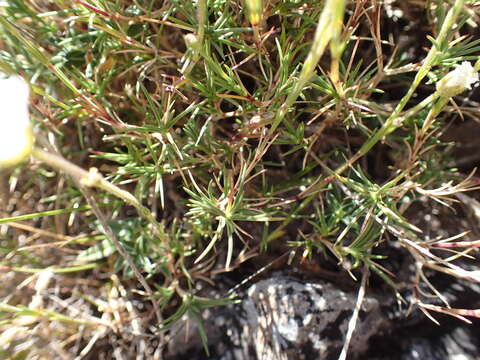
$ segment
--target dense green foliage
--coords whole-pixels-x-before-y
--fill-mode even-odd
[[[480,11],[473,1],[402,1],[404,5],[363,0],[343,1],[247,1],[248,13],[243,1],[158,1],[150,0],[30,1],[10,0],[0,5],[0,71],[20,75],[31,83],[31,119],[35,125],[36,147],[84,169],[98,168],[103,181],[86,182],[87,172],[73,172],[34,154],[31,161],[2,171],[5,199],[0,209],[5,227],[1,235],[2,267],[20,275],[51,267],[59,284],[76,284],[70,295],[97,310],[80,321],[71,310],[28,309],[28,299],[2,294],[0,325],[33,327],[34,322],[22,324],[22,316],[31,315],[53,322],[62,321],[65,336],[84,324],[94,324],[110,332],[131,325],[105,313],[113,288],[124,303],[123,317],[133,316],[126,293],[134,290],[157,317],[144,316],[136,332],[162,333],[186,313],[200,324],[202,309],[232,302],[225,291],[212,300],[199,290],[258,256],[272,251],[273,256],[293,250],[297,260],[284,266],[331,259],[355,278],[372,272],[390,285],[393,293],[408,287],[420,290],[425,267],[477,282],[479,275],[457,267],[451,254],[430,251],[444,239],[429,239],[404,215],[411,205],[425,200],[449,204],[456,193],[475,189],[476,183],[452,165],[452,158],[444,151],[450,144],[440,136],[456,111],[461,112],[469,91],[462,92],[455,104],[436,90],[435,84],[463,61],[470,61],[478,71],[479,40],[469,35]],[[418,266],[412,284],[397,283],[385,249],[411,254]],[[30,228],[13,226],[30,213]],[[413,300],[426,311],[434,309],[418,297]],[[408,27],[420,21],[426,26],[413,33]],[[28,241],[16,239],[36,234],[35,229],[45,231]]]

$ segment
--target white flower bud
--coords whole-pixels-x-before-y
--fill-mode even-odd
[[[6,166],[13,165],[21,161],[29,155],[32,149],[33,143],[33,135],[28,112],[29,85],[20,77],[14,76],[7,78],[2,78],[2,74],[0,74],[0,166]]]
[[[197,52],[201,49],[201,45],[196,35],[192,33],[190,33],[185,35],[184,36],[184,40],[187,47],[188,48],[190,48]]]
[[[440,95],[446,98],[450,98],[459,94],[468,89],[471,89],[471,85],[479,81],[479,76],[477,72],[475,72],[470,62],[464,61],[461,65],[457,65],[457,66],[454,70],[450,72],[437,83],[436,88]]]

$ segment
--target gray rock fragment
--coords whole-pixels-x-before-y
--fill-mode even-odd
[[[356,303],[356,295],[344,292],[327,283],[301,282],[297,280],[285,277],[276,277],[258,282],[248,289],[247,296],[241,305],[245,314],[241,334],[241,342],[244,348],[244,353],[254,353],[259,360],[276,359],[280,360],[337,359],[342,347],[346,331]],[[370,297],[365,297],[362,309],[350,347],[351,359],[366,351],[369,338],[379,330],[383,322],[378,301]]]
[[[349,322],[356,304],[357,297],[356,293],[347,293],[328,283],[305,282],[285,276],[275,276],[253,284],[245,293],[240,304],[219,308],[209,309],[203,313],[204,323],[209,339],[210,356],[206,357],[198,342],[199,334],[195,324],[189,320],[185,320],[169,343],[168,360],[188,359],[231,360],[337,360],[343,345]],[[358,359],[368,348],[368,339],[380,331],[387,321],[382,315],[379,302],[375,298],[367,296],[364,301],[350,346],[348,359]],[[189,329],[187,333],[185,324]]]

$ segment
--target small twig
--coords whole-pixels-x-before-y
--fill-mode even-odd
[[[82,192],[96,217],[98,218],[105,234],[112,242],[119,253],[126,261],[143,287],[149,295],[153,295],[153,289],[150,287],[131,257],[120,242],[108,224],[105,216],[98,206],[93,196],[88,189],[89,186],[96,186],[120,198],[126,202],[134,206],[142,217],[146,218],[154,227],[154,231],[159,238],[164,238],[163,230],[153,217],[147,208],[140,204],[138,200],[128,192],[121,189],[107,181],[99,174],[93,170],[89,172],[68,161],[59,155],[44,151],[38,148],[34,148],[32,154],[35,158],[58,170],[64,171],[71,177]],[[152,302],[157,319],[159,323],[163,321],[158,305],[152,297]]]
[[[351,341],[353,334],[354,330],[355,330],[358,318],[365,295],[366,286],[369,274],[369,269],[367,265],[365,265],[362,272],[361,286],[360,286],[354,311],[348,325],[348,328],[343,347],[340,355],[338,359],[341,360],[346,360],[348,352],[349,345]]]
[[[92,194],[86,187],[81,185],[76,179],[74,179],[88,203],[92,208],[93,212],[99,221],[105,234],[112,242],[119,253],[126,261],[140,283],[150,296],[154,295],[153,289],[149,285],[129,254],[118,239],[108,224],[106,217],[97,205],[95,200]],[[157,320],[160,323],[164,320],[160,312],[158,305],[153,297],[151,300]]]

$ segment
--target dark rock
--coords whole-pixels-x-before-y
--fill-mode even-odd
[[[210,357],[206,357],[198,351],[200,347],[198,329],[190,320],[183,321],[183,328],[177,327],[177,335],[171,339],[168,359],[177,359],[260,360],[306,360],[337,359],[343,345],[349,322],[356,304],[357,295],[339,290],[329,283],[304,282],[284,276],[275,276],[254,284],[247,290],[242,302],[238,305],[209,310],[204,314],[205,326],[209,339]],[[367,350],[369,338],[376,333],[386,322],[381,314],[379,302],[375,298],[365,297],[353,337],[350,344],[349,359],[354,359]]]
[[[242,344],[255,354],[257,359],[287,359],[291,360],[326,359],[337,359],[343,345],[349,322],[356,304],[357,295],[344,292],[327,283],[301,282],[297,280],[285,277],[276,277],[258,282],[248,289],[248,295],[242,303],[242,307],[246,314],[246,320],[243,325],[242,334]],[[350,353],[358,356],[366,350],[369,338],[378,331],[384,322],[378,301],[374,298],[366,297],[363,303],[362,310],[350,346]]]

